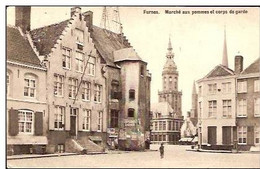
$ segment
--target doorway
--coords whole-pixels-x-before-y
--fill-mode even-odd
[[[78,108],[70,108],[70,136],[77,136],[77,120]]]
[[[216,145],[216,138],[217,140],[216,135],[216,131],[217,127],[215,126],[208,126],[208,144],[212,145]]]

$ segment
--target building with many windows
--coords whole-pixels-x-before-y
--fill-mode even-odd
[[[251,146],[258,146],[259,151],[260,127],[260,78],[259,80],[260,74],[260,60],[259,58],[244,70],[243,69],[243,60],[242,56],[236,56],[237,67],[235,68],[239,74],[237,78],[237,101],[236,99],[237,105],[237,113],[236,117],[237,131],[237,135],[236,139],[238,143],[238,148],[241,150],[246,150],[246,151],[250,150]]]
[[[97,27],[90,22],[90,31],[94,41],[94,43],[99,55],[102,59],[102,63],[106,65],[105,69],[106,75],[107,102],[108,118],[107,117],[108,133],[107,137],[109,148],[114,141],[118,148],[124,150],[139,150],[145,148],[145,141],[149,139],[150,123],[149,119],[150,107],[150,89],[151,75],[147,69],[147,64],[136,52],[123,35],[112,32],[108,30]]]
[[[26,28],[19,24],[27,21],[27,15],[17,15],[21,12],[27,12],[29,16],[28,8],[20,9],[18,7],[16,15],[16,26],[7,26],[7,58],[6,83],[7,115],[6,113],[7,121],[7,155],[17,154],[42,153],[48,143],[47,138],[47,132],[48,128],[47,124],[48,118],[48,112],[46,98],[46,73],[47,69],[42,65],[37,55],[33,49],[28,39],[29,39],[28,31],[30,27],[29,23]]]
[[[30,7],[18,7],[16,11],[16,16],[23,16],[25,21],[21,21],[17,18],[18,27],[24,27],[28,32],[28,40],[42,63],[45,67],[46,80],[41,80],[46,86],[41,89],[45,89],[47,110],[48,119],[46,128],[48,141],[47,152],[78,152],[87,149],[88,152],[93,151],[103,151],[108,144],[107,140],[117,142],[119,149],[139,150],[145,148],[145,141],[149,139],[150,123],[149,119],[150,111],[150,87],[151,75],[147,69],[147,63],[141,59],[122,34],[117,34],[108,30],[93,25],[93,13],[89,11],[82,13],[81,8],[77,7],[71,9],[71,18],[61,22],[30,30]],[[29,79],[26,95],[32,95],[30,85],[34,86]],[[30,79],[34,77],[27,77]]]
[[[107,117],[106,78],[104,75],[102,60],[95,47],[90,32],[88,16],[92,13],[81,13],[81,8],[77,7],[71,9],[71,15],[70,19],[54,24],[34,29],[30,31],[33,43],[43,60],[47,68],[47,97],[49,117],[48,134],[48,150],[58,152],[68,151],[67,152],[81,151],[86,148],[89,152],[94,151],[93,147],[100,151],[106,146]],[[72,148],[79,147],[78,149]]]
[[[178,144],[179,139],[181,138],[180,135],[180,130],[184,120],[176,115],[168,102],[160,102],[158,103],[153,103],[151,107],[152,116],[151,125],[152,129],[151,136],[151,143],[155,144],[159,144],[163,143],[168,144]]]
[[[203,78],[197,81],[199,89],[198,96],[198,106],[199,128],[198,132],[199,140],[199,145],[206,149],[209,145],[212,149],[216,148],[218,149],[232,146],[234,140],[236,125],[236,91],[235,93],[236,85],[236,76],[233,70],[229,69],[228,66],[227,52],[226,43],[226,39],[224,40],[223,59],[222,64],[217,66]]]

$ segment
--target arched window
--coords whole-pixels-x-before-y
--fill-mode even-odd
[[[33,118],[34,114],[33,111],[29,110],[19,110],[18,113],[18,119],[19,133],[25,133],[32,134],[34,129],[33,127],[34,121],[34,116]]]
[[[134,117],[134,112],[136,111],[132,108],[129,108],[128,111],[128,117]]]
[[[130,89],[129,92],[129,98],[130,100],[134,100],[135,98],[135,90],[134,89]]]
[[[35,98],[36,96],[36,76],[32,74],[26,74],[24,78],[24,96],[29,97]]]

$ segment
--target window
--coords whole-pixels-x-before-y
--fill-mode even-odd
[[[231,118],[232,117],[231,110],[231,100],[223,100],[223,117],[227,117]]]
[[[73,98],[73,100],[76,96],[77,91],[78,81],[77,79],[69,78],[69,98]]]
[[[238,93],[242,93],[247,92],[247,81],[240,81],[242,82],[238,82]]]
[[[63,91],[64,77],[61,75],[55,74],[54,76],[55,80],[54,85],[54,95],[57,96],[63,96]]]
[[[163,141],[166,141],[166,135],[163,135]]]
[[[83,109],[83,124],[82,129],[88,131],[90,130],[91,118],[91,110]]]
[[[6,95],[9,96],[10,92],[10,74],[11,73],[7,72],[6,81],[6,86],[7,84],[6,89]]]
[[[246,144],[247,140],[247,127],[245,126],[238,126],[238,144]]]
[[[101,95],[102,89],[102,85],[95,84],[95,88],[94,99],[95,102],[99,102],[100,104],[101,100]]]
[[[163,121],[159,121],[159,131],[161,131],[163,127],[162,122]]]
[[[158,129],[158,122],[154,122],[155,130],[156,132]]]
[[[18,119],[19,133],[25,133],[32,134],[33,132],[33,113],[32,111],[24,110],[19,110],[18,113]]]
[[[84,40],[84,32],[83,31],[79,29],[75,29],[76,38],[77,42],[82,44],[83,46]]]
[[[238,110],[237,108],[238,113],[237,116],[240,117],[246,117],[247,115],[247,100],[246,99],[242,99],[238,101]]]
[[[209,106],[209,112],[208,117],[216,117],[217,105],[217,101],[215,100],[211,101],[208,102]]]
[[[113,80],[111,84],[111,99],[120,99],[121,96],[119,95],[121,95],[119,91],[119,82],[115,80]]]
[[[201,96],[202,92],[202,86],[199,86],[199,94],[198,92],[199,96]]]
[[[91,83],[89,82],[84,81],[82,84],[82,100],[89,101],[90,101],[91,93],[90,94],[91,90]]]
[[[222,92],[225,93],[231,93],[231,82],[226,82],[228,83],[222,83]]]
[[[71,49],[65,48],[63,48],[62,51],[62,64],[63,68],[70,69],[71,67]]]
[[[128,110],[128,117],[134,117],[134,109],[130,108]]]
[[[117,128],[118,126],[118,114],[119,114],[117,110],[111,110],[111,128]]]
[[[166,130],[166,121],[163,121],[163,130]]]
[[[169,121],[168,122],[168,130],[171,130],[171,123],[173,122]]]
[[[260,98],[255,98],[254,101],[254,116],[255,116],[259,117],[260,115]]]
[[[36,94],[36,80],[34,76],[30,75],[26,75],[24,79],[25,84],[24,87],[24,96],[31,97],[33,97],[34,98]]]
[[[254,83],[254,92],[259,92],[260,90],[260,80],[255,80]]]
[[[135,90],[134,89],[130,89],[129,92],[129,98],[130,100],[134,100],[135,98]]]
[[[199,102],[199,117],[202,118],[202,109],[201,102]]]
[[[87,70],[88,75],[90,75],[94,76],[95,74],[95,68],[96,58],[91,56],[90,55],[88,60],[87,67],[88,72]]]
[[[55,108],[54,121],[54,129],[59,130],[63,130],[64,128],[64,119],[65,111],[65,107],[60,106],[56,106]]]
[[[254,135],[255,140],[255,144],[259,144],[260,142],[259,138],[260,140],[260,127],[258,126],[257,126],[253,129],[255,129],[255,137]]]
[[[143,76],[144,76],[144,66],[141,66],[140,71],[140,75]]]
[[[84,69],[83,58],[84,57],[83,54],[84,53],[76,52],[76,71],[81,72],[82,73]]]
[[[209,94],[216,94],[217,88],[217,84],[216,83],[214,84],[208,84],[208,88]]]
[[[98,112],[98,131],[102,131],[102,118],[103,112]]]
[[[172,77],[170,75],[169,79],[169,82],[172,83]]]

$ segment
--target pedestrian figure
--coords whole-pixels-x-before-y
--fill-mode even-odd
[[[162,142],[161,145],[159,149],[160,151],[160,157],[163,158],[164,158],[164,147]]]

